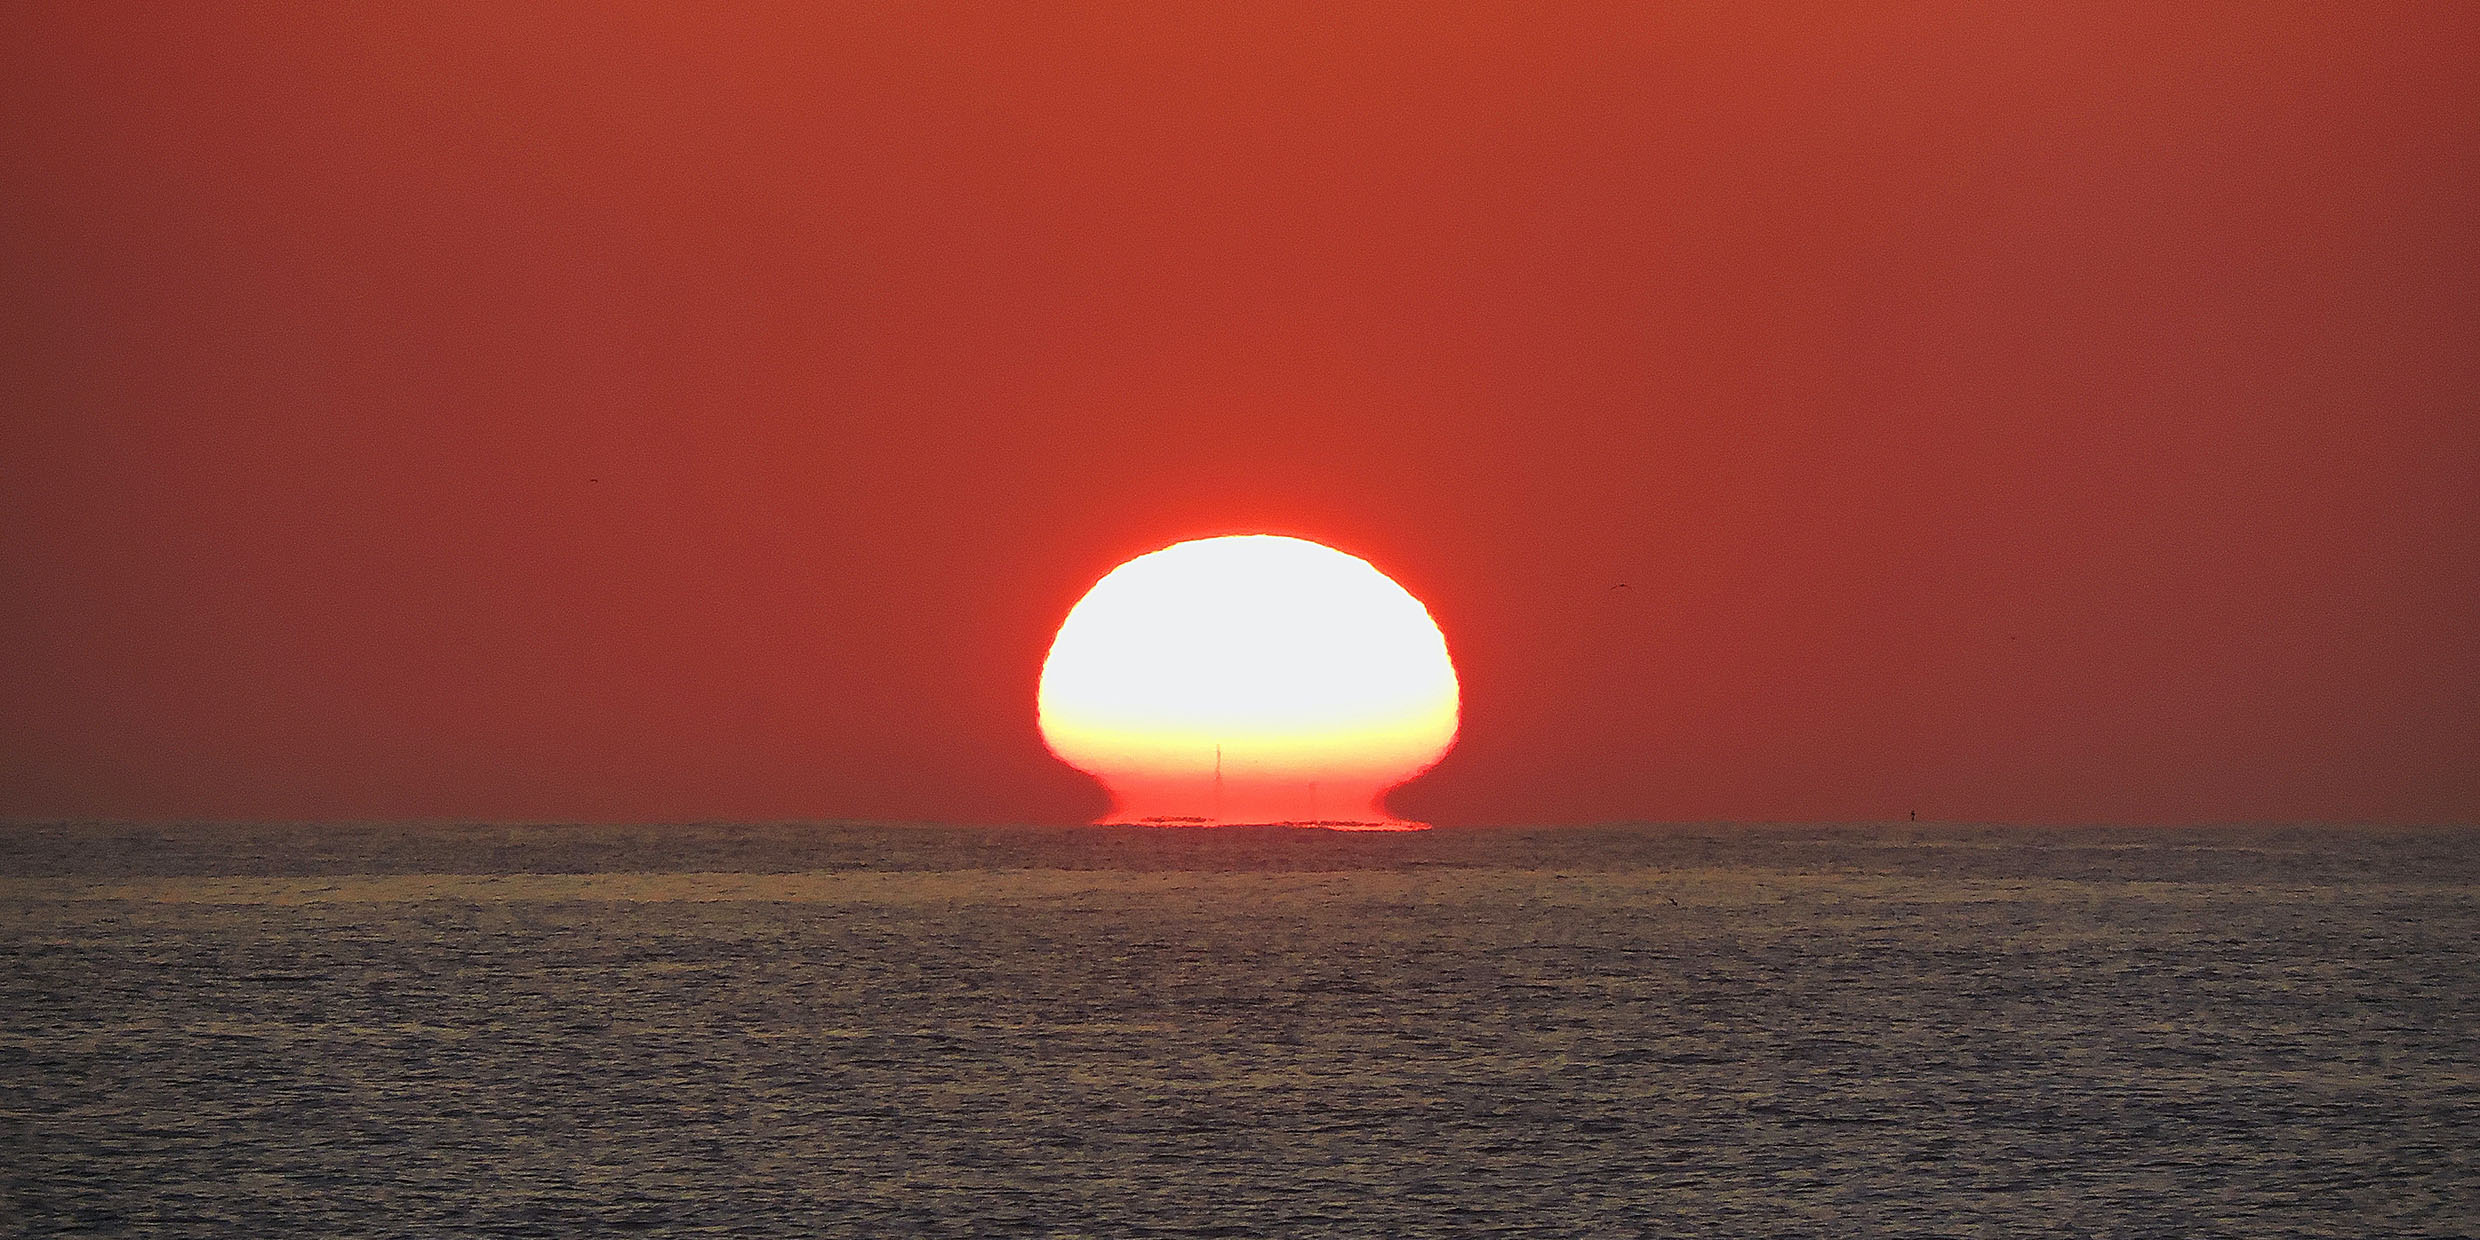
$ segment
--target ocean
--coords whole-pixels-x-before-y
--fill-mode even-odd
[[[154,1236],[1888,1236],[2480,1236],[2480,831],[2470,829],[1616,826],[1356,834],[1314,830],[697,824],[684,826],[0,825],[0,1234]]]

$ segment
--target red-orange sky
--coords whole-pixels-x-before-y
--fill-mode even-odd
[[[1436,822],[1924,817],[2038,820],[2480,819],[2480,15],[2464,3],[1603,5],[1202,6],[573,4],[166,6],[78,1],[0,15],[0,437],[0,814],[15,816],[1084,819],[1104,798],[1041,749],[1032,704],[1042,653],[1068,606],[1116,562],[1179,539],[1244,530],[1300,534],[1370,559],[1427,602],[1452,643],[1466,691],[1461,747],[1393,804]]]

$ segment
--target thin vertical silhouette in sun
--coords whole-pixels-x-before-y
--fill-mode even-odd
[[[1038,695],[1039,726],[1052,753],[1103,782],[1115,801],[1107,823],[1313,823],[1337,827],[1404,828],[1382,805],[1383,794],[1436,763],[1454,743],[1459,721],[1459,687],[1443,635],[1423,604],[1368,562],[1305,539],[1244,535],[1182,542],[1128,561],[1096,583],[1063,621],[1043,668]]]

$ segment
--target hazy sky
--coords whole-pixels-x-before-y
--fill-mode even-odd
[[[1104,798],[1040,747],[1032,694],[1050,633],[1090,582],[1127,557],[1203,533],[1290,532],[1367,557],[1429,603],[1465,679],[1462,744],[1395,806],[1443,822],[1641,818],[2480,819],[2480,7],[2462,3],[1539,5],[969,5],[115,5],[83,0],[0,14],[0,814],[27,816],[1082,819]]]

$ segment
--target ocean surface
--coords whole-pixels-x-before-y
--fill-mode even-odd
[[[0,1235],[255,1236],[2177,1236],[2480,1236],[2480,830],[1617,826],[1344,834],[1312,830],[874,826],[14,826],[0,826]]]

